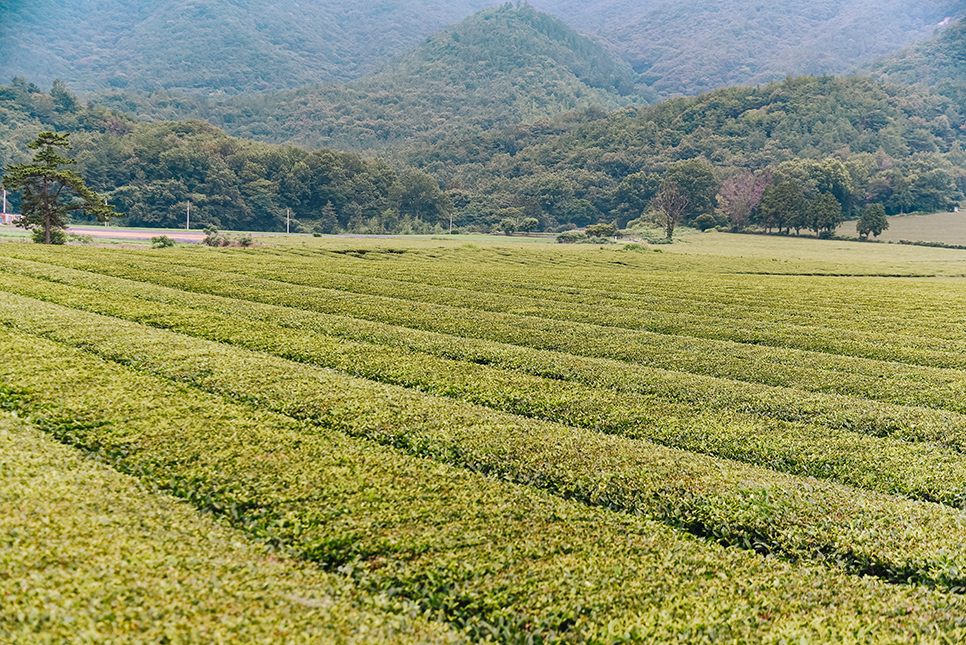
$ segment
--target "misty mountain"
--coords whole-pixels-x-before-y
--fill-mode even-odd
[[[600,106],[610,108],[642,102],[632,69],[589,38],[582,36],[556,18],[526,5],[517,7],[507,4],[480,12],[454,26],[438,32],[381,71],[346,84],[314,86],[291,92],[221,98],[184,96],[163,92],[148,94],[115,93],[98,96],[97,102],[144,119],[202,118],[234,135],[269,142],[291,142],[310,147],[331,147],[344,150],[384,150],[417,142],[430,143],[450,134],[481,131],[539,119],[571,110]]]
[[[877,60],[863,68],[860,72],[870,74],[877,78],[898,83],[936,85],[944,81],[962,83],[966,82],[966,20],[961,20],[952,24],[940,34],[930,39],[917,43],[894,54]]]
[[[269,3],[253,0],[0,0],[0,80],[22,75],[47,88],[58,77],[77,91],[85,92],[113,88],[148,91],[163,88],[205,93],[216,91],[230,93],[291,89],[314,83],[351,80],[379,67],[437,30],[494,3],[486,0],[417,1],[400,0],[360,3],[347,0],[274,0]]]
[[[841,74],[871,60],[933,35],[934,31],[947,17],[958,18],[966,12],[966,4],[961,0],[789,0],[778,2],[749,0],[532,0],[533,5],[606,40],[642,77],[641,81],[666,94],[692,94],[737,84],[754,85],[802,74]]]
[[[361,3],[344,0],[186,0],[126,2],[119,0],[0,0],[0,81],[21,75],[47,88],[58,77],[79,93],[114,88],[129,91],[181,90],[199,94],[274,91],[355,79],[377,70],[439,30],[486,7],[501,4],[494,0],[417,1],[395,0]],[[581,32],[601,39],[641,75],[640,81],[663,94],[690,94],[735,84],[757,84],[798,74],[839,74],[930,36],[947,17],[958,19],[966,10],[963,0],[792,0],[769,2],[757,0],[532,0],[532,6],[556,16]]]

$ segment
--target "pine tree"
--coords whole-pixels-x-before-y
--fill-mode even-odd
[[[78,211],[96,216],[98,222],[106,222],[111,218],[121,216],[96,193],[87,187],[82,178],[71,170],[61,170],[60,166],[77,163],[72,159],[61,157],[56,148],[70,149],[69,134],[60,134],[46,131],[40,133],[37,139],[27,145],[31,149],[40,151],[35,155],[32,163],[15,165],[6,168],[2,186],[12,192],[22,192],[21,207],[22,217],[17,224],[26,229],[44,228],[43,243],[52,244],[52,232],[67,228],[70,211]]]

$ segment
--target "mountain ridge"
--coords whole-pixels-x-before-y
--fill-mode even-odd
[[[879,59],[859,69],[859,73],[867,73],[878,79],[892,82],[908,84],[921,83],[930,86],[934,86],[945,80],[960,83],[966,83],[966,19],[962,19],[951,24],[940,33],[930,39],[916,43],[891,55]]]
[[[202,118],[226,129],[230,134],[261,141],[353,150],[385,150],[410,141],[432,142],[460,130],[480,131],[549,117],[563,112],[599,106],[610,108],[645,102],[638,92],[647,93],[647,88],[635,87],[635,75],[627,64],[611,56],[602,46],[565,25],[562,21],[530,6],[506,4],[486,9],[435,34],[376,73],[341,85],[310,86],[293,91],[266,95],[233,97],[190,97],[162,93],[134,96],[123,93],[99,95],[95,101],[144,119]]]
[[[180,90],[203,95],[292,90],[314,83],[346,82],[373,72],[438,31],[498,2],[491,0],[426,1],[386,0],[363,7],[347,0],[274,0],[269,5],[252,0],[142,0],[134,5],[118,0],[0,0],[0,66],[0,77],[24,76],[46,87],[57,77],[82,94],[112,88],[130,91]],[[793,0],[770,4],[755,0],[532,0],[529,4],[600,40],[614,54],[632,65],[640,80],[664,96],[693,94],[735,84],[757,84],[800,74],[840,74],[927,36],[947,17],[960,18],[965,12],[961,0]]]

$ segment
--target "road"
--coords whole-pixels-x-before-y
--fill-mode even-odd
[[[178,242],[201,243],[205,236],[205,232],[194,230],[175,231],[169,230],[129,229],[116,227],[92,226],[82,227],[70,226],[66,232],[81,235],[89,235],[93,237],[117,239],[142,240],[149,240],[153,237],[165,235]]]

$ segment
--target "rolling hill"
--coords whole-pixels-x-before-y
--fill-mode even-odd
[[[873,59],[930,36],[947,17],[962,17],[965,8],[959,0],[789,0],[769,3],[762,0],[699,0],[691,3],[678,0],[533,0],[533,5],[606,40],[642,76],[641,80],[663,94],[693,94],[736,84],[755,85],[799,74],[841,74]]]
[[[536,120],[572,110],[601,106],[608,108],[644,102],[633,70],[594,41],[576,32],[556,18],[526,5],[516,7],[509,4],[482,11],[454,26],[438,32],[381,71],[348,83],[312,86],[295,91],[234,97],[196,97],[165,92],[135,94],[119,92],[98,95],[97,102],[144,119],[202,118],[237,136],[275,143],[290,142],[309,147],[332,147],[345,150],[382,150],[438,141],[450,134],[483,131]]]
[[[386,0],[362,5],[344,0],[275,0],[269,4],[248,0],[142,0],[134,4],[120,0],[0,0],[0,80],[22,75],[46,87],[59,77],[76,91],[85,92],[114,88],[129,91],[181,90],[198,94],[233,94],[297,89],[312,83],[345,82],[371,73],[443,28],[499,2],[492,0],[426,1]],[[645,83],[664,95],[689,94],[735,84],[756,84],[799,74],[839,74],[930,36],[945,19],[964,16],[962,0],[792,0],[771,4],[760,0],[533,0],[530,4],[605,42],[614,54],[630,63]]]
[[[80,92],[117,88],[133,90],[177,89],[200,93],[218,92],[235,93],[299,88],[310,83],[344,81],[361,76],[408,49],[429,34],[493,3],[486,0],[427,1],[391,0],[364,6],[348,0],[275,0],[269,4],[252,0],[143,0],[133,3],[122,0],[0,0],[0,80],[21,75],[47,87],[58,77]]]
[[[932,38],[915,44],[891,55],[881,58],[862,68],[862,72],[884,80],[906,84],[921,83],[928,85],[936,85],[944,80],[962,83],[966,81],[966,20],[961,20],[952,24],[941,33]]]

